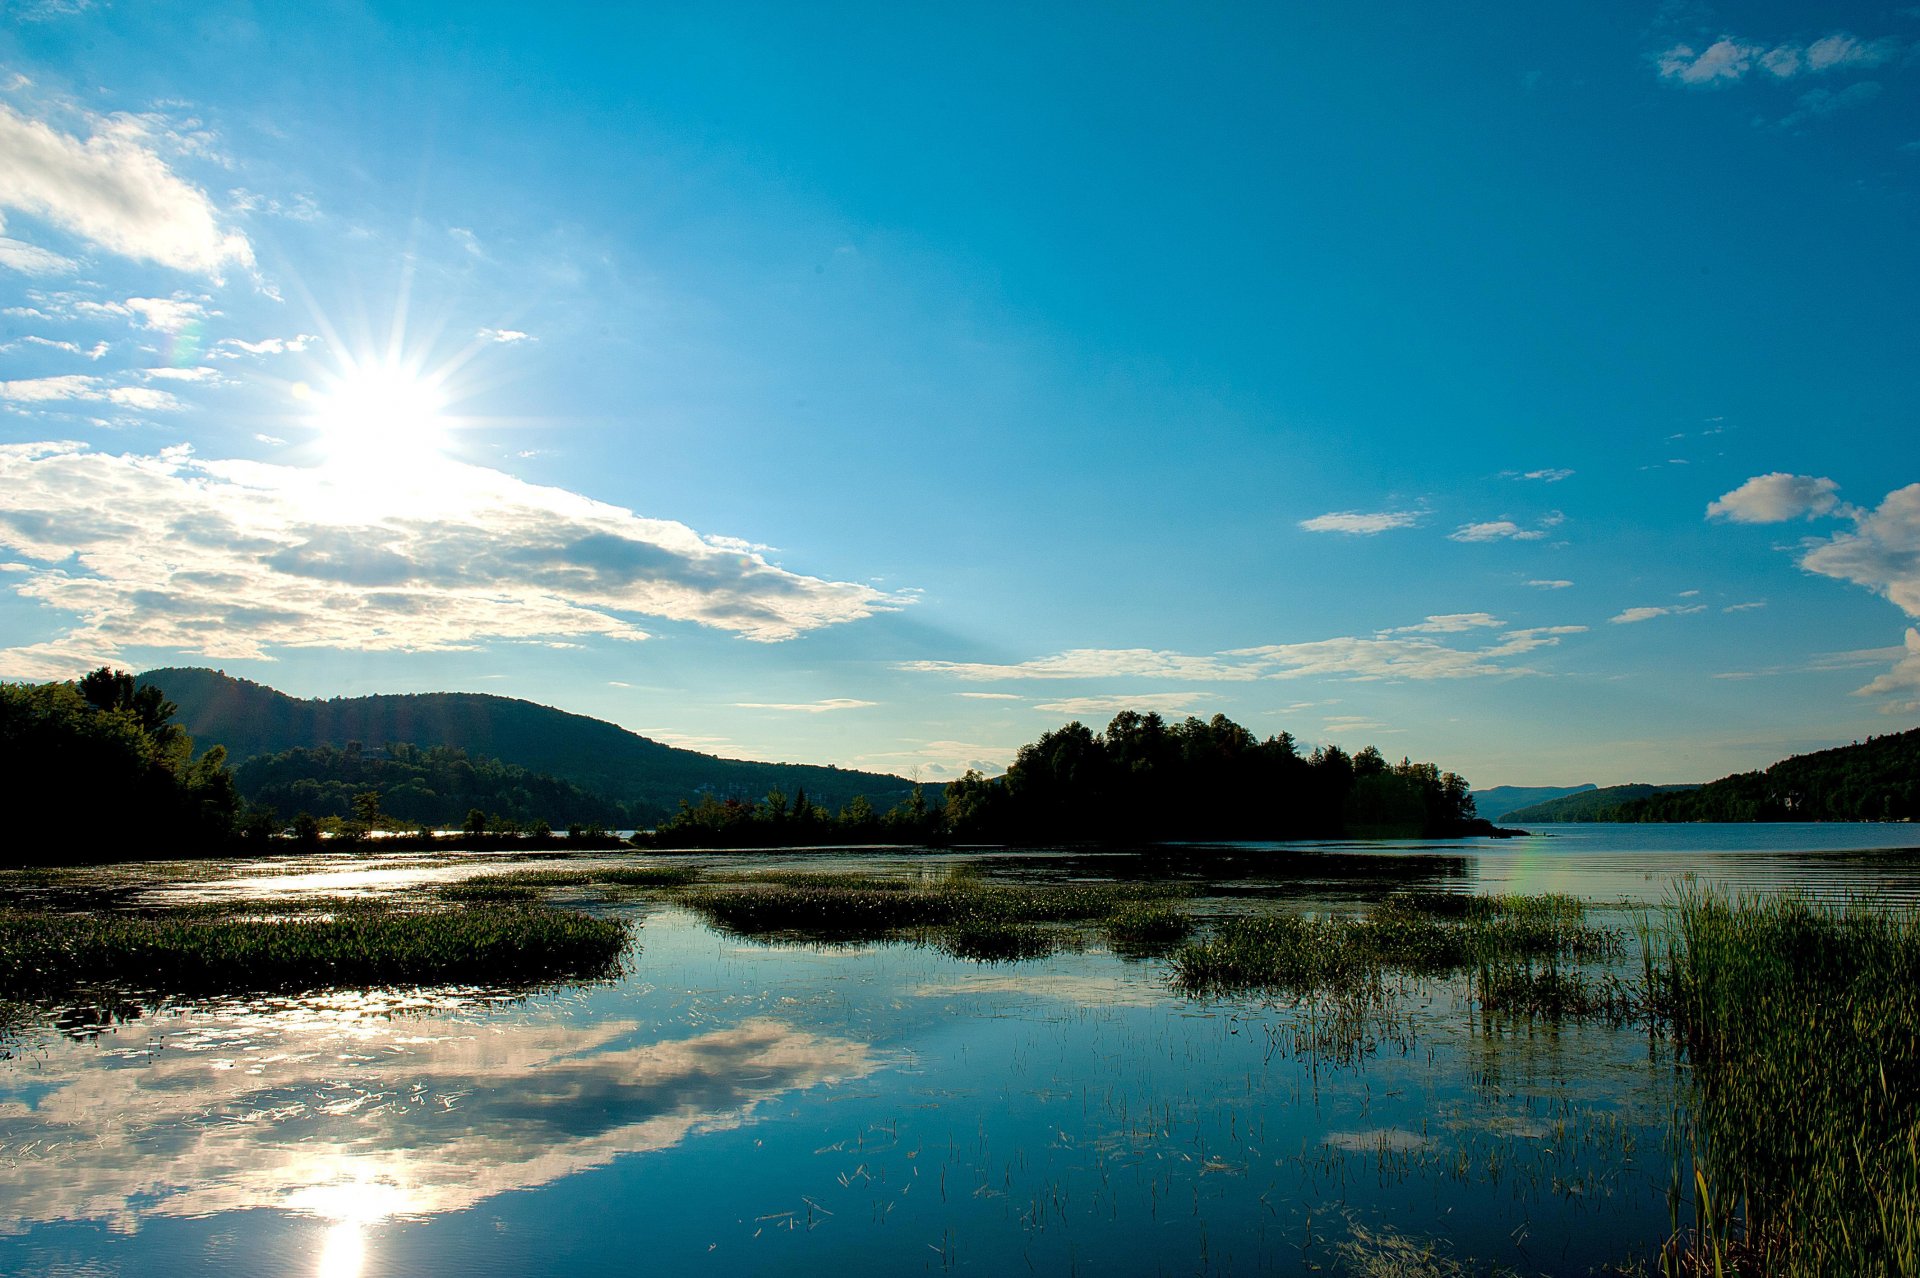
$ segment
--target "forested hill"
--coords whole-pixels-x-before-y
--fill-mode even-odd
[[[1604,790],[1511,813],[1508,819],[1540,821],[1715,822],[1920,820],[1920,728],[1836,748],[1788,758],[1762,771],[1735,774],[1702,786],[1622,797],[1622,801],[1589,807],[1583,804],[1609,794]]]
[[[1506,818],[1518,822],[1543,823],[1613,821],[1621,819],[1615,814],[1622,804],[1660,794],[1698,789],[1697,783],[1659,785],[1642,783],[1630,783],[1594,789],[1537,802],[1508,811]]]
[[[1920,727],[1902,733],[1869,738],[1864,742],[1786,759],[1762,771],[1732,775],[1688,792],[1658,795],[1623,805],[1613,819],[1625,821],[1802,821],[1909,820],[1920,818]]]
[[[838,808],[860,794],[883,810],[906,798],[913,785],[900,777],[823,766],[730,760],[665,745],[606,722],[513,698],[477,693],[433,693],[305,700],[292,697],[266,686],[203,668],[163,668],[139,675],[140,684],[157,686],[178,708],[175,720],[203,747],[222,743],[234,762],[295,749],[359,742],[374,750],[396,741],[423,747],[448,746],[557,777],[613,800],[663,815],[701,793],[755,800],[777,786],[790,795],[803,788],[816,802]]]

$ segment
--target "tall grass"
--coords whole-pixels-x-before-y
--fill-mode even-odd
[[[1920,1274],[1920,915],[1909,909],[1819,906],[1794,897],[1752,900],[1695,892],[1675,903],[1677,938],[1655,976],[1693,1076],[1691,1124],[1698,1217],[1695,1246],[1668,1259],[1670,1270],[1798,1275]]]
[[[1100,924],[1116,937],[1130,935],[1130,929],[1166,932],[1182,927],[1166,889],[1114,884],[995,884],[963,869],[939,879],[924,881],[859,874],[780,872],[744,876],[683,891],[678,899],[720,928],[735,935],[829,941],[916,940],[929,942],[961,957],[984,960],[1034,958],[1083,939],[1074,928],[1044,925]],[[1150,917],[1140,912],[1144,906],[1160,911]]]
[[[1508,976],[1535,972],[1532,962],[1574,963],[1616,957],[1623,945],[1617,932],[1585,923],[1583,903],[1565,896],[1464,897],[1439,894],[1399,894],[1358,915],[1314,915],[1285,911],[1225,921],[1208,937],[1182,947],[1174,956],[1175,984],[1190,994],[1264,990],[1300,995],[1333,994],[1379,999],[1388,995],[1388,975],[1440,976],[1476,969]]]
[[[699,871],[691,866],[669,865],[665,866],[629,866],[576,869],[519,870],[475,876],[442,885],[437,892],[445,900],[471,902],[502,902],[534,900],[549,890],[573,887],[591,887],[616,890],[636,890],[681,888],[699,881]]]
[[[158,995],[450,982],[517,984],[607,977],[616,973],[629,933],[624,923],[546,907],[493,905],[410,913],[374,908],[281,913],[250,902],[241,916],[198,908],[146,918],[0,911],[0,997],[52,997],[80,987],[107,984]]]

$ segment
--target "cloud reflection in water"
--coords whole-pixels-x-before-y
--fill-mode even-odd
[[[279,1208],[334,1223],[321,1252],[321,1273],[357,1274],[365,1227],[382,1219],[458,1211],[504,1191],[541,1186],[630,1153],[664,1149],[702,1132],[737,1127],[772,1097],[870,1074],[880,1063],[867,1044],[807,1032],[767,1016],[680,1039],[650,1042],[639,1022],[381,1016],[347,1006],[310,1003],[276,1010],[161,1015],[128,1024],[93,1044],[56,1039],[0,1066],[0,1195],[10,1206],[0,1231],[18,1232],[36,1221],[98,1220],[129,1233],[151,1216],[188,1217],[259,1207]]]

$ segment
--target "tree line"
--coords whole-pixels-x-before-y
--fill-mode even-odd
[[[687,802],[647,840],[654,846],[751,847],[883,842],[968,842],[1036,845],[1059,842],[1135,843],[1163,840],[1266,840],[1339,837],[1445,837],[1491,830],[1476,818],[1468,783],[1457,774],[1405,759],[1394,765],[1372,746],[1353,754],[1326,745],[1303,754],[1289,733],[1261,739],[1223,715],[1168,724],[1159,714],[1118,714],[1101,734],[1075,721],[1022,748],[1004,777],[989,778],[970,770],[934,798],[919,789],[885,814],[859,799],[833,813],[800,795],[773,791],[759,803],[710,798]]]

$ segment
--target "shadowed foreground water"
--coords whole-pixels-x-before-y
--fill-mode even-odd
[[[1667,1135],[1676,1082],[1669,1051],[1643,1028],[1477,1019],[1458,982],[1406,982],[1404,996],[1356,1025],[1321,1007],[1276,1006],[1257,998],[1189,1000],[1170,992],[1163,960],[1128,960],[1095,947],[1027,962],[980,965],[904,944],[840,948],[731,940],[669,903],[593,905],[641,920],[627,976],[610,986],[518,996],[472,989],[180,1003],[120,1019],[86,1006],[10,1012],[0,1076],[0,1271],[12,1274],[587,1274],[635,1272],[1302,1272],[1359,1268],[1352,1240],[1384,1230],[1442,1244],[1447,1255],[1534,1273],[1574,1274],[1647,1257],[1671,1229]],[[1200,885],[1199,914],[1238,913],[1275,894],[1296,907],[1362,900],[1404,879],[1457,890],[1572,890],[1602,901],[1659,900],[1674,876],[1916,899],[1920,869],[1912,851],[1874,853],[1912,828],[1822,827],[1859,841],[1820,856],[1695,826],[1693,848],[1650,846],[1590,826],[1526,844],[1185,849],[1145,856],[1025,855],[987,861],[996,876],[1168,876]],[[324,862],[218,889],[342,891],[356,871]],[[865,851],[807,857],[810,869],[842,865],[922,870],[957,858]],[[389,890],[472,867],[387,862],[360,885]],[[1599,917],[1629,928],[1637,912],[1620,906]],[[189,895],[206,890],[183,876],[164,890]]]

